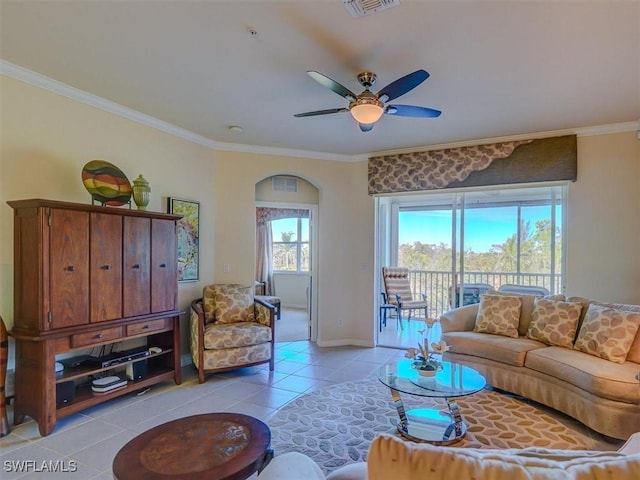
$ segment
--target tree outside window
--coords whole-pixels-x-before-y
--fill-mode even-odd
[[[310,264],[309,245],[309,218],[286,218],[277,220],[271,221],[273,238],[273,267],[274,271],[287,272],[308,272]]]

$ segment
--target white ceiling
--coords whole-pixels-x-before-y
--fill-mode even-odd
[[[398,7],[358,19],[350,17],[340,0],[220,1],[1,0],[0,56],[3,60],[177,126],[216,142],[353,155],[472,140],[637,121],[640,116],[640,1],[599,0],[595,1],[506,1],[402,0]],[[422,119],[384,116],[371,132],[363,133],[348,113],[294,119],[294,113],[347,106],[346,100],[318,84],[305,73],[308,69],[320,71],[358,94],[362,90],[355,76],[366,69],[379,75],[373,91],[421,67],[432,75],[426,82],[393,102],[437,108],[444,113],[437,119]],[[243,133],[230,132],[229,125],[240,125]],[[249,35],[248,27],[255,28],[257,35]]]

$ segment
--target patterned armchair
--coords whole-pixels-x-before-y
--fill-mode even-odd
[[[198,370],[199,384],[204,382],[205,373],[226,371],[269,362],[270,371],[274,369],[274,342],[275,314],[273,306],[253,297],[253,288],[235,284],[213,284],[203,288],[203,298],[194,300],[191,305],[190,327],[191,333],[191,352],[194,365]]]

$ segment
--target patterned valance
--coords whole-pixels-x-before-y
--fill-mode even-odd
[[[369,194],[381,194],[474,186],[537,182],[560,180],[575,180],[577,175],[577,144],[575,135],[534,140],[516,141],[465,147],[373,157],[369,159],[368,168]]]
[[[256,223],[259,225],[274,220],[286,218],[309,218],[309,209],[280,208],[263,207],[256,207]]]

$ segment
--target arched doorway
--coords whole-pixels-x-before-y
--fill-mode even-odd
[[[256,290],[266,295],[274,295],[281,299],[281,314],[276,327],[276,342],[286,342],[308,340],[315,340],[317,328],[316,290],[314,281],[317,277],[317,223],[319,196],[319,189],[305,179],[292,175],[275,175],[264,179],[256,184]]]

